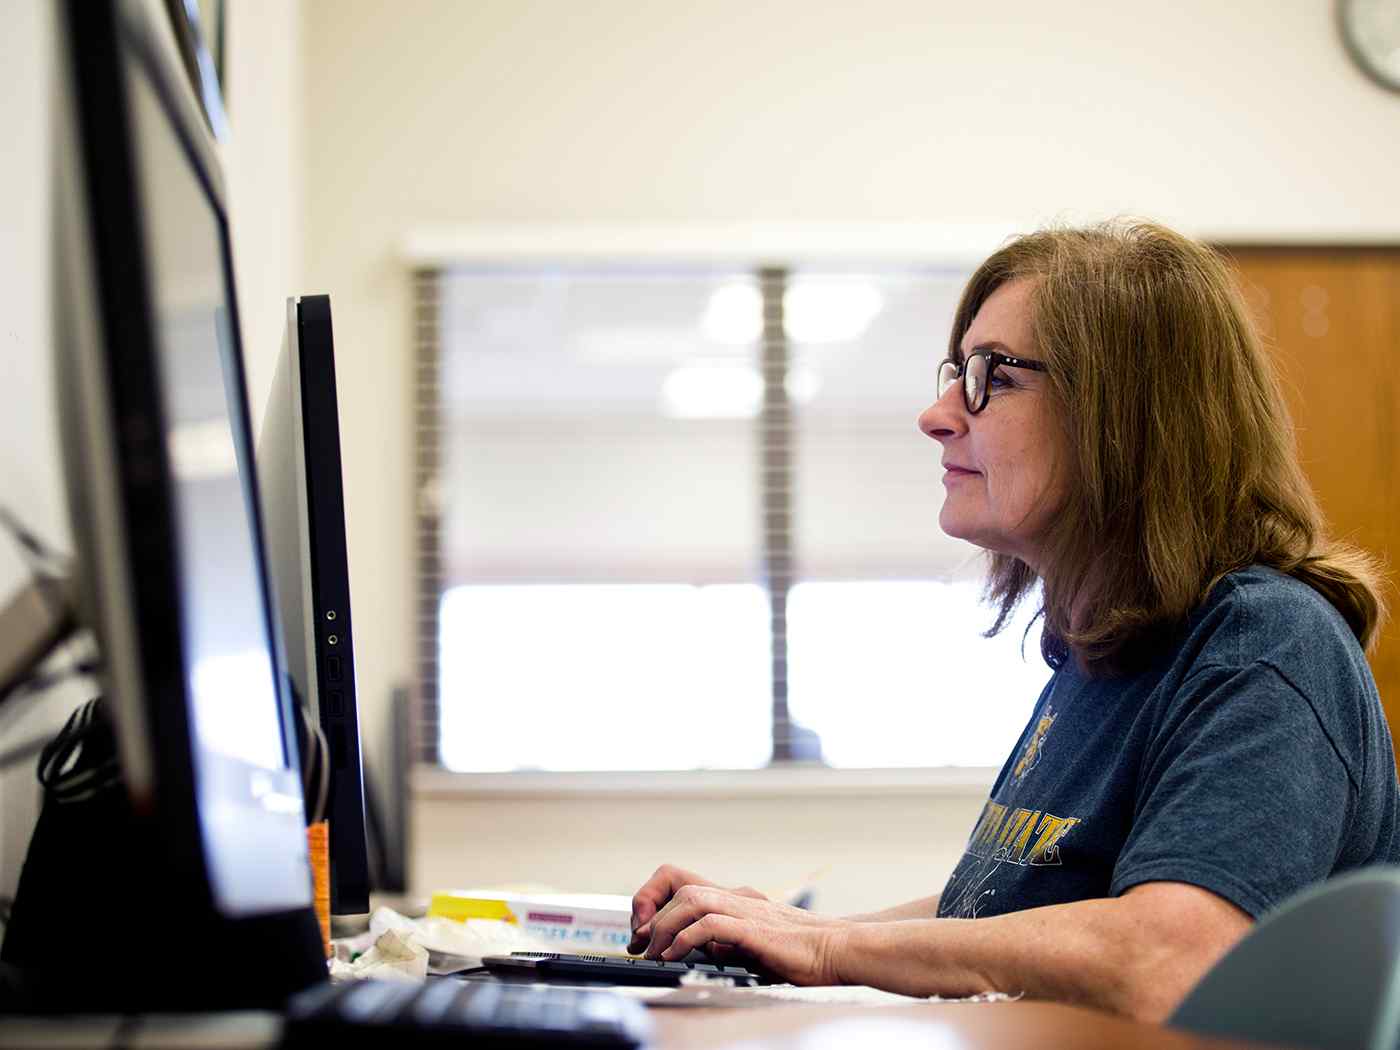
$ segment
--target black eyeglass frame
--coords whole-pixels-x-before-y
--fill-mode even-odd
[[[940,365],[938,379],[938,393],[939,399],[945,394],[948,386],[961,379],[964,403],[969,414],[977,414],[985,408],[990,396],[991,381],[996,369],[1002,365],[1048,373],[1050,368],[1043,362],[1014,356],[985,348],[980,348],[971,352],[960,362],[947,358]],[[975,404],[967,383],[968,365],[973,358],[982,358],[986,365],[985,379]],[[953,371],[945,381],[944,372],[951,366]]]

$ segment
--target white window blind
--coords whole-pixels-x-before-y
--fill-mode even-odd
[[[753,481],[753,415],[757,410],[757,333],[704,320],[717,291],[756,286],[743,274],[502,274],[455,272],[444,277],[442,369],[445,582],[741,582],[756,578],[758,493]]]

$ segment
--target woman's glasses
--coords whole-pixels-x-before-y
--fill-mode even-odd
[[[961,364],[950,359],[942,362],[938,374],[938,395],[940,400],[951,385],[958,380],[962,380],[964,402],[969,414],[977,414],[987,405],[992,377],[998,367],[1007,366],[1048,372],[1047,366],[1042,362],[1012,356],[986,349],[978,349],[969,354]]]

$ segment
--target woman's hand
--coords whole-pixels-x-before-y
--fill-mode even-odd
[[[631,923],[633,932],[628,951],[635,954],[646,948],[652,937],[651,921],[679,890],[686,886],[693,886],[717,888],[716,884],[693,873],[670,865],[661,865],[633,897]],[[767,900],[765,896],[751,887],[738,887],[728,891],[734,894],[760,900]]]
[[[739,952],[775,976],[795,984],[829,985],[842,983],[837,966],[851,922],[816,916],[809,912],[756,897],[693,882],[681,886],[648,924],[651,936],[645,954],[652,959],[679,960],[696,947],[722,958]]]

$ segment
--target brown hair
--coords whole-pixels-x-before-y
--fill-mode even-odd
[[[1327,539],[1320,510],[1295,454],[1293,430],[1277,375],[1225,263],[1215,252],[1156,224],[1119,221],[1083,229],[1049,229],[1015,239],[987,259],[970,278],[954,318],[949,349],[955,352],[981,305],[1003,283],[1025,277],[1035,279],[1032,301],[1035,355],[1048,364],[1048,413],[1061,426],[1066,500],[1044,538],[1042,564],[1045,656],[1056,664],[1069,651],[1090,674],[1130,671],[1157,639],[1179,627],[1226,573],[1254,564],[1268,565],[1311,586],[1336,607],[1363,646],[1371,646],[1385,617],[1374,559],[1354,548]],[[1014,556],[992,554],[986,594],[998,607],[994,635],[1036,583],[1036,572]]]

